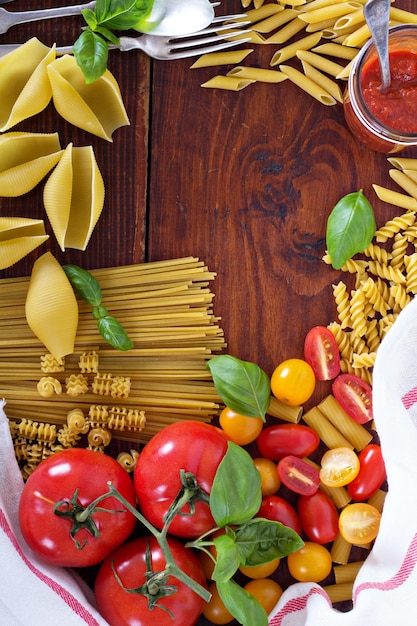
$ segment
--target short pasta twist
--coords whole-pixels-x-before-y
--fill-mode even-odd
[[[145,412],[137,409],[128,409],[125,407],[111,407],[109,411],[109,419],[107,425],[109,429],[121,431],[128,430],[128,431],[135,430],[139,431],[143,429],[146,423]]]
[[[406,253],[409,243],[407,237],[402,234],[404,233],[397,233],[394,237],[393,245],[392,245],[390,265],[393,268],[398,268],[403,269],[404,265],[404,256]]]
[[[339,352],[342,358],[350,359],[353,351],[349,336],[347,332],[342,329],[341,325],[335,322],[330,323],[327,328],[331,331],[334,336],[339,349]]]
[[[94,428],[102,426],[106,426],[109,418],[109,407],[105,405],[92,405],[89,407],[88,418],[88,422],[90,426]]]
[[[43,397],[49,398],[55,395],[60,395],[62,392],[62,386],[59,380],[51,376],[44,376],[38,381],[37,386],[37,390],[39,394]]]
[[[406,289],[403,285],[395,284],[390,287],[390,289],[394,302],[392,309],[394,313],[398,313],[412,300],[411,296],[407,293]]]
[[[92,387],[92,392],[97,395],[106,396],[110,396],[112,391],[113,377],[111,373],[97,373],[93,380]]]
[[[82,374],[72,374],[65,379],[66,387],[66,391],[67,395],[72,396],[78,396],[86,394],[88,390],[88,379]]]
[[[82,410],[78,408],[71,410],[67,415],[67,425],[71,430],[76,431],[84,435],[88,430],[90,426]]]
[[[39,428],[39,423],[34,421],[24,418],[18,423],[17,428],[18,436],[25,438],[27,440],[32,441],[37,439]]]
[[[57,437],[58,442],[65,448],[70,448],[75,447],[81,438],[81,434],[77,431],[72,429],[66,424],[62,426],[58,432]]]
[[[413,295],[417,295],[417,252],[412,254],[404,257],[404,261],[406,270],[406,292]]]
[[[363,368],[369,368],[374,367],[376,355],[376,351],[371,353],[364,353],[360,354],[354,353],[353,356],[353,360],[352,364],[354,369]]]
[[[381,315],[385,315],[387,312],[387,308],[386,303],[380,292],[377,285],[373,279],[370,276],[362,286],[362,289],[365,294],[367,299],[374,309],[380,313]],[[368,317],[368,314],[365,316]]]
[[[114,398],[128,398],[130,393],[131,381],[130,377],[124,376],[113,376],[110,392],[110,395]]]
[[[375,276],[395,283],[404,284],[405,282],[405,277],[401,270],[397,267],[394,267],[390,265],[386,266],[376,261],[370,260],[368,267],[369,271]]]
[[[367,248],[363,250],[363,254],[368,257],[372,259],[381,263],[387,264],[391,256],[386,249],[371,243]]]
[[[111,440],[111,435],[110,431],[104,428],[94,428],[89,431],[87,438],[88,444],[87,448],[99,452],[104,452],[104,449],[110,444]]]
[[[41,361],[41,371],[44,373],[54,373],[64,371],[65,367],[65,357],[55,358],[52,354],[48,353],[48,354],[41,355],[40,359]]]
[[[369,350],[369,352],[375,352],[380,344],[380,338],[378,330],[378,321],[374,318],[368,322],[365,336],[365,340]]]
[[[377,242],[382,243],[386,242],[389,238],[393,238],[396,234],[407,229],[414,224],[416,217],[414,211],[408,211],[391,220],[387,221],[382,227],[375,232],[375,238]]]
[[[139,457],[139,451],[133,449],[128,452],[126,451],[118,453],[117,460],[127,472],[131,473],[135,468],[137,461]]]
[[[368,261],[352,259],[348,259],[341,269],[346,272],[353,274],[358,274],[360,275],[365,274],[368,266]]]
[[[57,434],[57,428],[55,424],[39,423],[38,427],[37,440],[42,443],[46,443],[51,444],[56,440]]]
[[[97,373],[99,365],[99,356],[96,351],[92,350],[93,351],[88,351],[83,353],[80,357],[78,365],[81,373]]]
[[[333,293],[337,309],[338,317],[342,328],[350,327],[350,309],[349,298],[346,285],[343,281],[341,281],[333,286]]]
[[[350,303],[350,314],[351,326],[354,332],[357,336],[362,337],[366,334],[366,320],[364,316],[364,309],[366,305],[366,300],[365,295],[362,289],[357,289],[352,292]]]

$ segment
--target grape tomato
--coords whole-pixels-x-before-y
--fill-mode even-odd
[[[339,531],[338,525],[339,515],[338,511],[335,505],[328,495],[322,491],[318,490],[313,495],[309,496],[300,495],[298,502],[298,513],[302,528],[308,539],[319,544],[325,544],[334,541]]]
[[[288,488],[296,493],[304,495],[311,495],[317,491],[320,481],[319,470],[307,462],[300,458],[295,456],[289,455],[280,460],[278,464],[278,474],[283,484]]]
[[[301,535],[302,530],[299,518],[297,513],[293,506],[285,499],[277,495],[273,495],[263,499],[259,510],[256,516],[270,520],[279,522],[291,528],[299,535]]]
[[[385,464],[382,455],[381,447],[377,444],[370,443],[358,455],[360,466],[359,472],[354,480],[347,485],[348,492],[352,500],[361,502],[366,500],[380,488],[386,479],[386,473]]]
[[[376,507],[366,503],[353,503],[346,506],[341,512],[339,519],[339,527],[340,533],[345,540],[355,545],[365,545],[374,540],[378,533],[380,524],[381,514]]]
[[[322,381],[334,379],[340,372],[340,358],[339,349],[335,338],[332,332],[327,328],[323,326],[316,326],[309,331],[306,336],[304,346],[304,357],[307,362],[312,368],[317,380]]]
[[[336,399],[347,414],[355,421],[361,424],[368,422],[373,419],[372,396],[372,389],[370,385],[357,376],[352,374],[340,374],[334,381],[332,385],[332,392]]]
[[[273,372],[271,378],[271,388],[273,395],[283,403],[290,406],[296,406],[304,404],[312,395],[314,391],[316,380],[314,372],[312,368],[305,360],[297,358],[292,358],[284,361],[277,366]]]
[[[340,447],[326,451],[323,455],[321,461],[320,478],[324,485],[331,487],[339,487],[344,486],[351,482],[357,475],[360,468],[360,464],[358,456],[354,451],[346,447]]]
[[[306,457],[312,454],[318,447],[320,443],[320,438],[316,431],[309,427],[301,424],[285,423],[287,424],[274,424],[263,429],[256,441],[260,454],[264,457],[273,460],[279,460],[289,455],[301,457]]]

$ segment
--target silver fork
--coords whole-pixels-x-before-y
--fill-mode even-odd
[[[124,51],[139,49],[151,57],[158,60],[175,60],[223,50],[250,41],[250,36],[235,39],[238,36],[248,34],[248,30],[233,30],[235,25],[231,23],[219,24],[219,23],[238,18],[244,18],[245,14],[218,16],[212,20],[212,24],[206,29],[191,34],[178,37],[167,37],[148,35],[142,35],[138,37],[131,37],[123,36],[119,38],[120,45],[111,44],[109,48]],[[22,44],[2,44],[0,48],[0,57],[18,48]],[[71,54],[73,50],[72,46],[56,47],[56,53],[60,55],[67,53]],[[248,25],[250,21],[243,21],[238,23],[239,28]]]
[[[13,26],[24,23],[54,18],[63,17],[74,15],[79,15],[83,9],[93,9],[96,3],[93,1],[86,4],[76,5],[65,7],[59,7],[29,11],[23,11],[11,12],[1,7],[0,8],[0,34],[4,34]]]

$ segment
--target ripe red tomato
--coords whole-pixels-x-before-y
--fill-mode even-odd
[[[289,455],[280,460],[278,464],[278,474],[283,484],[296,493],[304,495],[311,495],[317,491],[320,481],[319,470],[300,458],[295,456]]]
[[[277,521],[293,529],[297,534],[301,535],[302,530],[300,521],[297,512],[289,502],[283,498],[277,495],[271,495],[271,496],[263,498],[260,508],[256,516],[273,521]]]
[[[301,457],[309,456],[317,449],[320,443],[320,438],[316,431],[307,426],[300,424],[284,423],[286,424],[275,424],[264,428],[256,440],[257,446],[261,455],[266,458],[273,460],[279,460],[289,455]]]
[[[298,500],[298,514],[304,532],[310,540],[319,544],[326,544],[334,540],[338,534],[339,530],[338,524],[339,518],[338,510],[328,495],[322,491],[318,490],[312,496],[305,496],[301,495]]]
[[[136,500],[132,480],[124,468],[112,457],[86,449],[72,448],[55,454],[42,461],[28,479],[24,487],[19,505],[19,521],[21,530],[26,543],[43,559],[55,565],[70,567],[83,567],[95,564],[102,560],[116,547],[128,538],[137,523],[133,514],[125,510],[122,504],[112,496],[101,501],[91,516],[99,535],[94,536],[84,527],[77,531],[73,539],[70,534],[74,523],[67,517],[54,514],[54,505],[60,502],[58,510],[64,513],[80,513],[98,497],[108,492],[108,480],[121,493],[132,506],[136,509]]]
[[[386,478],[386,470],[380,446],[377,444],[368,444],[358,455],[360,466],[359,472],[354,480],[347,485],[348,492],[351,498],[356,501],[361,502],[366,500],[381,487]]]
[[[309,331],[306,336],[304,346],[304,357],[307,362],[312,367],[317,380],[321,381],[334,379],[340,373],[340,356],[338,346],[335,338],[332,332],[327,328],[323,326],[316,326]]]
[[[136,538],[120,546],[104,560],[97,574],[95,585],[95,593],[98,609],[102,616],[111,624],[119,626],[149,626],[152,622],[162,626],[188,626],[195,624],[206,602],[185,584],[172,576],[168,577],[165,585],[174,585],[178,590],[171,595],[159,598],[153,609],[149,608],[147,597],[137,590],[148,580],[146,575],[149,570],[146,560],[146,552],[149,547],[152,571],[159,572],[164,571],[166,560],[154,536]],[[205,579],[199,559],[191,549],[187,548],[177,539],[169,538],[168,544],[177,565],[187,574],[201,585],[206,586]],[[120,584],[115,575],[113,568],[120,579]],[[172,614],[168,613],[162,606],[166,607]],[[136,592],[130,592],[125,590],[136,590]]]
[[[356,422],[363,424],[373,419],[372,396],[372,389],[370,385],[357,376],[352,374],[340,374],[334,381],[332,385],[332,390],[333,394],[346,413]]]
[[[144,516],[156,527],[160,529],[163,527],[163,519],[173,501],[181,490],[180,470],[192,473],[203,491],[209,494],[219,464],[227,450],[227,439],[220,430],[207,424],[195,421],[181,421],[167,426],[157,433],[144,447],[137,461],[134,472],[134,481],[139,507]],[[215,526],[208,502],[197,501],[192,516],[188,504],[183,510],[185,514],[175,516],[169,528],[170,534],[188,538],[196,538]]]

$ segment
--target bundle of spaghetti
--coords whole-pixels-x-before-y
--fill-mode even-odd
[[[112,436],[138,443],[146,441],[167,424],[181,419],[195,419],[208,422],[218,413],[220,400],[206,365],[208,358],[225,348],[224,334],[213,311],[213,294],[208,286],[215,276],[198,258],[186,257],[180,259],[92,270],[102,289],[102,301],[111,315],[123,325],[135,345],[127,352],[112,349],[98,333],[97,324],[91,313],[91,306],[79,300],[79,321],[73,354],[66,356],[62,363],[54,363],[51,355],[45,355],[45,348],[28,327],[25,317],[25,300],[30,277],[0,280],[0,395],[6,399],[8,416],[13,420],[30,419],[63,426],[71,409],[79,409],[87,416],[92,406],[102,405],[118,409],[118,415],[143,411],[147,421],[138,429],[112,431]],[[49,386],[50,395],[40,395],[41,382]],[[111,397],[104,397],[106,388],[111,389]],[[125,424],[126,420],[117,419],[114,424]]]

